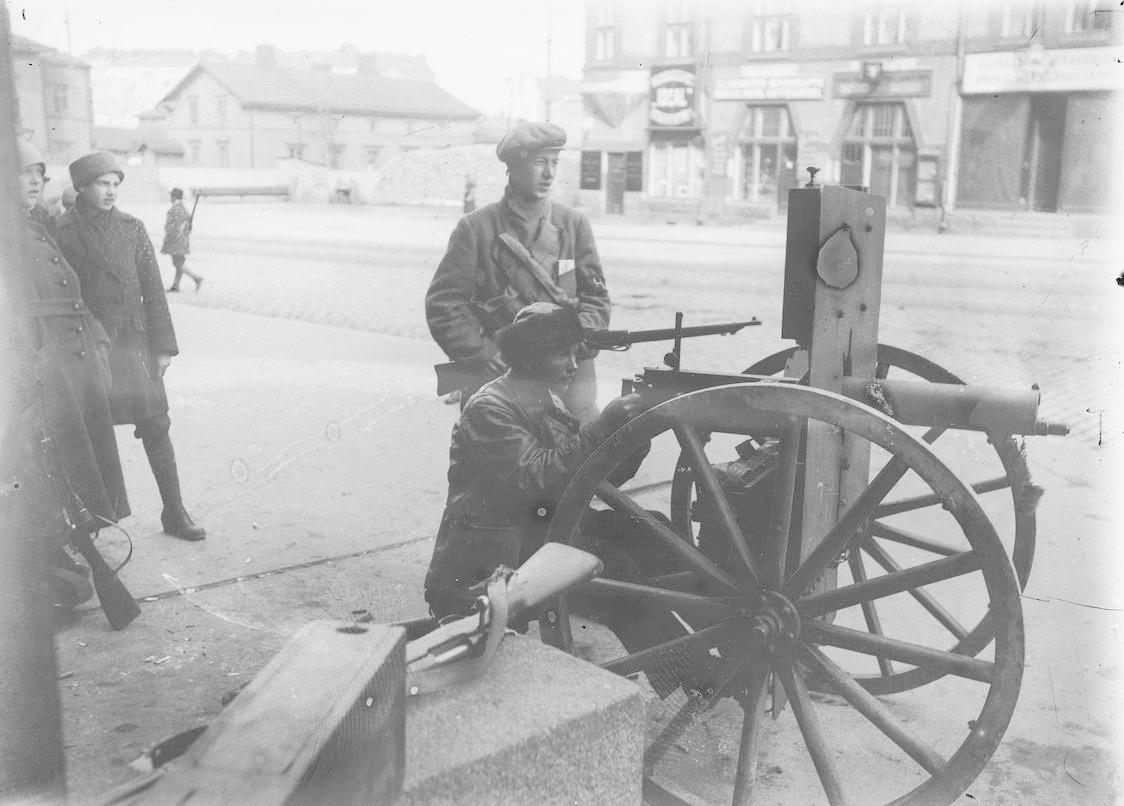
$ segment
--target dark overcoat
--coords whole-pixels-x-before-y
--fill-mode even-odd
[[[87,210],[80,200],[75,209],[58,218],[58,243],[79,278],[84,299],[93,314],[105,329],[110,340],[110,362],[113,380],[110,398],[113,421],[118,424],[137,423],[168,412],[166,392],[155,362],[157,354],[177,355],[178,347],[152,243],[141,221],[115,208],[107,212]]]
[[[190,253],[190,243],[189,234],[190,215],[181,199],[172,203],[167,212],[161,253],[176,256],[183,256]]]
[[[38,208],[29,220],[29,261],[7,286],[11,289],[20,327],[7,334],[30,359],[16,362],[23,370],[13,379],[18,391],[19,412],[5,437],[2,463],[18,462],[30,484],[46,487],[34,497],[38,514],[30,519],[41,538],[57,538],[67,533],[63,512],[73,522],[83,521],[82,506],[95,518],[90,528],[99,529],[130,514],[107,395],[109,369],[103,353],[108,346],[107,334],[82,301],[78,278],[51,236],[49,222]],[[50,468],[50,480],[40,471]]]
[[[515,379],[509,373],[483,386],[469,401],[452,433],[447,501],[425,583],[427,598],[437,611],[457,609],[440,605],[467,598],[467,588],[488,577],[499,564],[515,568],[542,544],[555,505],[566,483],[583,460],[607,437],[596,423],[581,426],[541,382]]]
[[[492,336],[501,327],[511,322],[517,312],[528,303],[543,301],[557,302],[526,266],[528,255],[554,283],[575,300],[583,328],[604,330],[609,325],[611,305],[588,216],[555,202],[548,202],[543,225],[521,256],[503,236],[520,239],[505,199],[484,206],[460,219],[451,236],[446,252],[433,277],[425,300],[426,316],[432,336],[451,359],[484,365],[498,353]]]

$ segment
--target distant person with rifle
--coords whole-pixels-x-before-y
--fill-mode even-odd
[[[142,222],[116,208],[116,197],[124,174],[115,157],[107,152],[95,152],[75,160],[69,167],[72,183],[79,192],[75,210],[58,218],[58,244],[81,281],[82,296],[110,338],[109,362],[112,373],[110,404],[114,424],[135,424],[134,436],[141,439],[162,499],[161,523],[165,533],[190,542],[205,539],[205,530],[193,522],[183,504],[175,454],[169,434],[170,423],[168,402],[163,378],[173,356],[179,351],[152,244]]]
[[[0,440],[0,482],[5,486],[0,505],[5,539],[33,539],[44,547],[45,590],[57,608],[73,608],[93,596],[89,578],[92,568],[94,585],[111,624],[120,630],[140,612],[137,605],[94,546],[90,535],[130,514],[108,398],[110,378],[108,334],[82,301],[78,278],[56,243],[47,211],[39,205],[46,180],[44,159],[29,144],[19,142],[19,192],[27,212],[28,260],[2,278],[12,304],[4,335],[17,350],[16,372],[5,380],[16,397],[16,414]],[[67,551],[68,544],[84,557],[90,569],[81,566]]]
[[[171,205],[166,214],[165,235],[160,253],[170,255],[175,269],[174,279],[167,291],[178,292],[181,279],[185,274],[195,282],[195,289],[197,293],[203,282],[203,277],[186,268],[186,257],[190,252],[190,237],[195,209],[198,202],[198,195],[189,214],[183,202],[183,189],[173,188],[170,195]]]
[[[516,313],[531,302],[546,302],[574,308],[584,329],[601,330],[609,326],[611,304],[589,220],[584,214],[549,199],[567,133],[552,123],[525,122],[513,127],[496,146],[497,158],[507,165],[508,182],[502,200],[485,205],[460,219],[450,238],[446,253],[437,268],[424,301],[430,333],[450,359],[485,378],[496,378],[506,370],[494,338],[499,329],[511,323]],[[595,350],[582,345],[577,352],[577,371],[564,396],[568,410],[584,424],[596,417]],[[459,390],[463,407],[475,387],[465,387]]]

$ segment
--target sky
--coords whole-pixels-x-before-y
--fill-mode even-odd
[[[550,33],[550,65],[554,74],[580,78],[584,59],[584,1],[576,0],[266,0],[6,0],[13,32],[62,50],[68,49],[68,12],[70,51],[77,56],[94,47],[125,49],[208,49],[230,54],[267,43],[282,49],[333,49],[346,42],[362,50],[425,55],[438,83],[463,101],[488,114],[499,113],[507,104],[508,83],[523,75],[539,76],[547,74],[547,40]]]

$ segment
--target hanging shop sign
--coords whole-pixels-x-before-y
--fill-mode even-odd
[[[1016,51],[970,54],[965,57],[963,94],[1016,92],[1077,91],[1101,91],[1119,89],[1119,62],[1124,56],[1124,49],[1117,47],[1091,47],[1053,50],[1038,48]]]
[[[695,106],[696,73],[693,66],[687,67],[664,68],[652,71],[650,79],[650,103],[649,120],[652,128],[696,128],[698,124]]]
[[[872,72],[862,73],[835,73],[833,95],[837,98],[881,98],[926,97],[931,94],[932,71],[888,71],[882,70],[876,79],[872,80]]]
[[[734,75],[736,76],[715,76],[714,81],[714,100],[754,101],[759,100],[818,100],[824,97],[825,78],[820,75],[758,76]]]

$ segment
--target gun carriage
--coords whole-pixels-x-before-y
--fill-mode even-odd
[[[561,597],[539,620],[544,640],[569,651],[597,655],[602,666],[625,676],[644,676],[663,698],[674,688],[677,709],[654,706],[645,761],[646,791],[654,802],[684,802],[677,757],[692,753],[692,733],[715,733],[722,722],[730,741],[702,740],[704,789],[689,792],[696,799],[754,803],[764,790],[756,769],[764,735],[788,704],[828,802],[950,803],[964,792],[994,754],[1015,707],[1023,669],[1024,635],[1019,597],[1033,561],[1038,488],[1030,483],[1018,435],[1065,434],[1066,427],[1038,418],[1039,391],[970,386],[928,359],[878,342],[886,201],[861,189],[815,185],[790,190],[782,334],[796,346],[759,360],[735,375],[680,370],[678,339],[665,369],[647,369],[624,386],[643,395],[650,408],[607,439],[581,467],[559,501],[547,539],[589,548],[580,524],[588,506],[613,508],[640,523],[654,547],[676,558],[662,573],[639,580],[603,576],[588,583],[584,591],[619,600],[622,607],[669,612],[686,628],[682,636],[633,651],[582,646],[590,633]],[[645,462],[674,461],[670,484],[615,487],[607,478],[622,462],[660,439],[670,447],[652,452]],[[951,467],[966,463],[973,474],[990,454],[991,478],[962,480]],[[951,460],[937,455],[933,444],[944,435],[953,448]],[[987,512],[999,512],[1002,537]],[[1007,492],[1013,513],[999,504]]]

